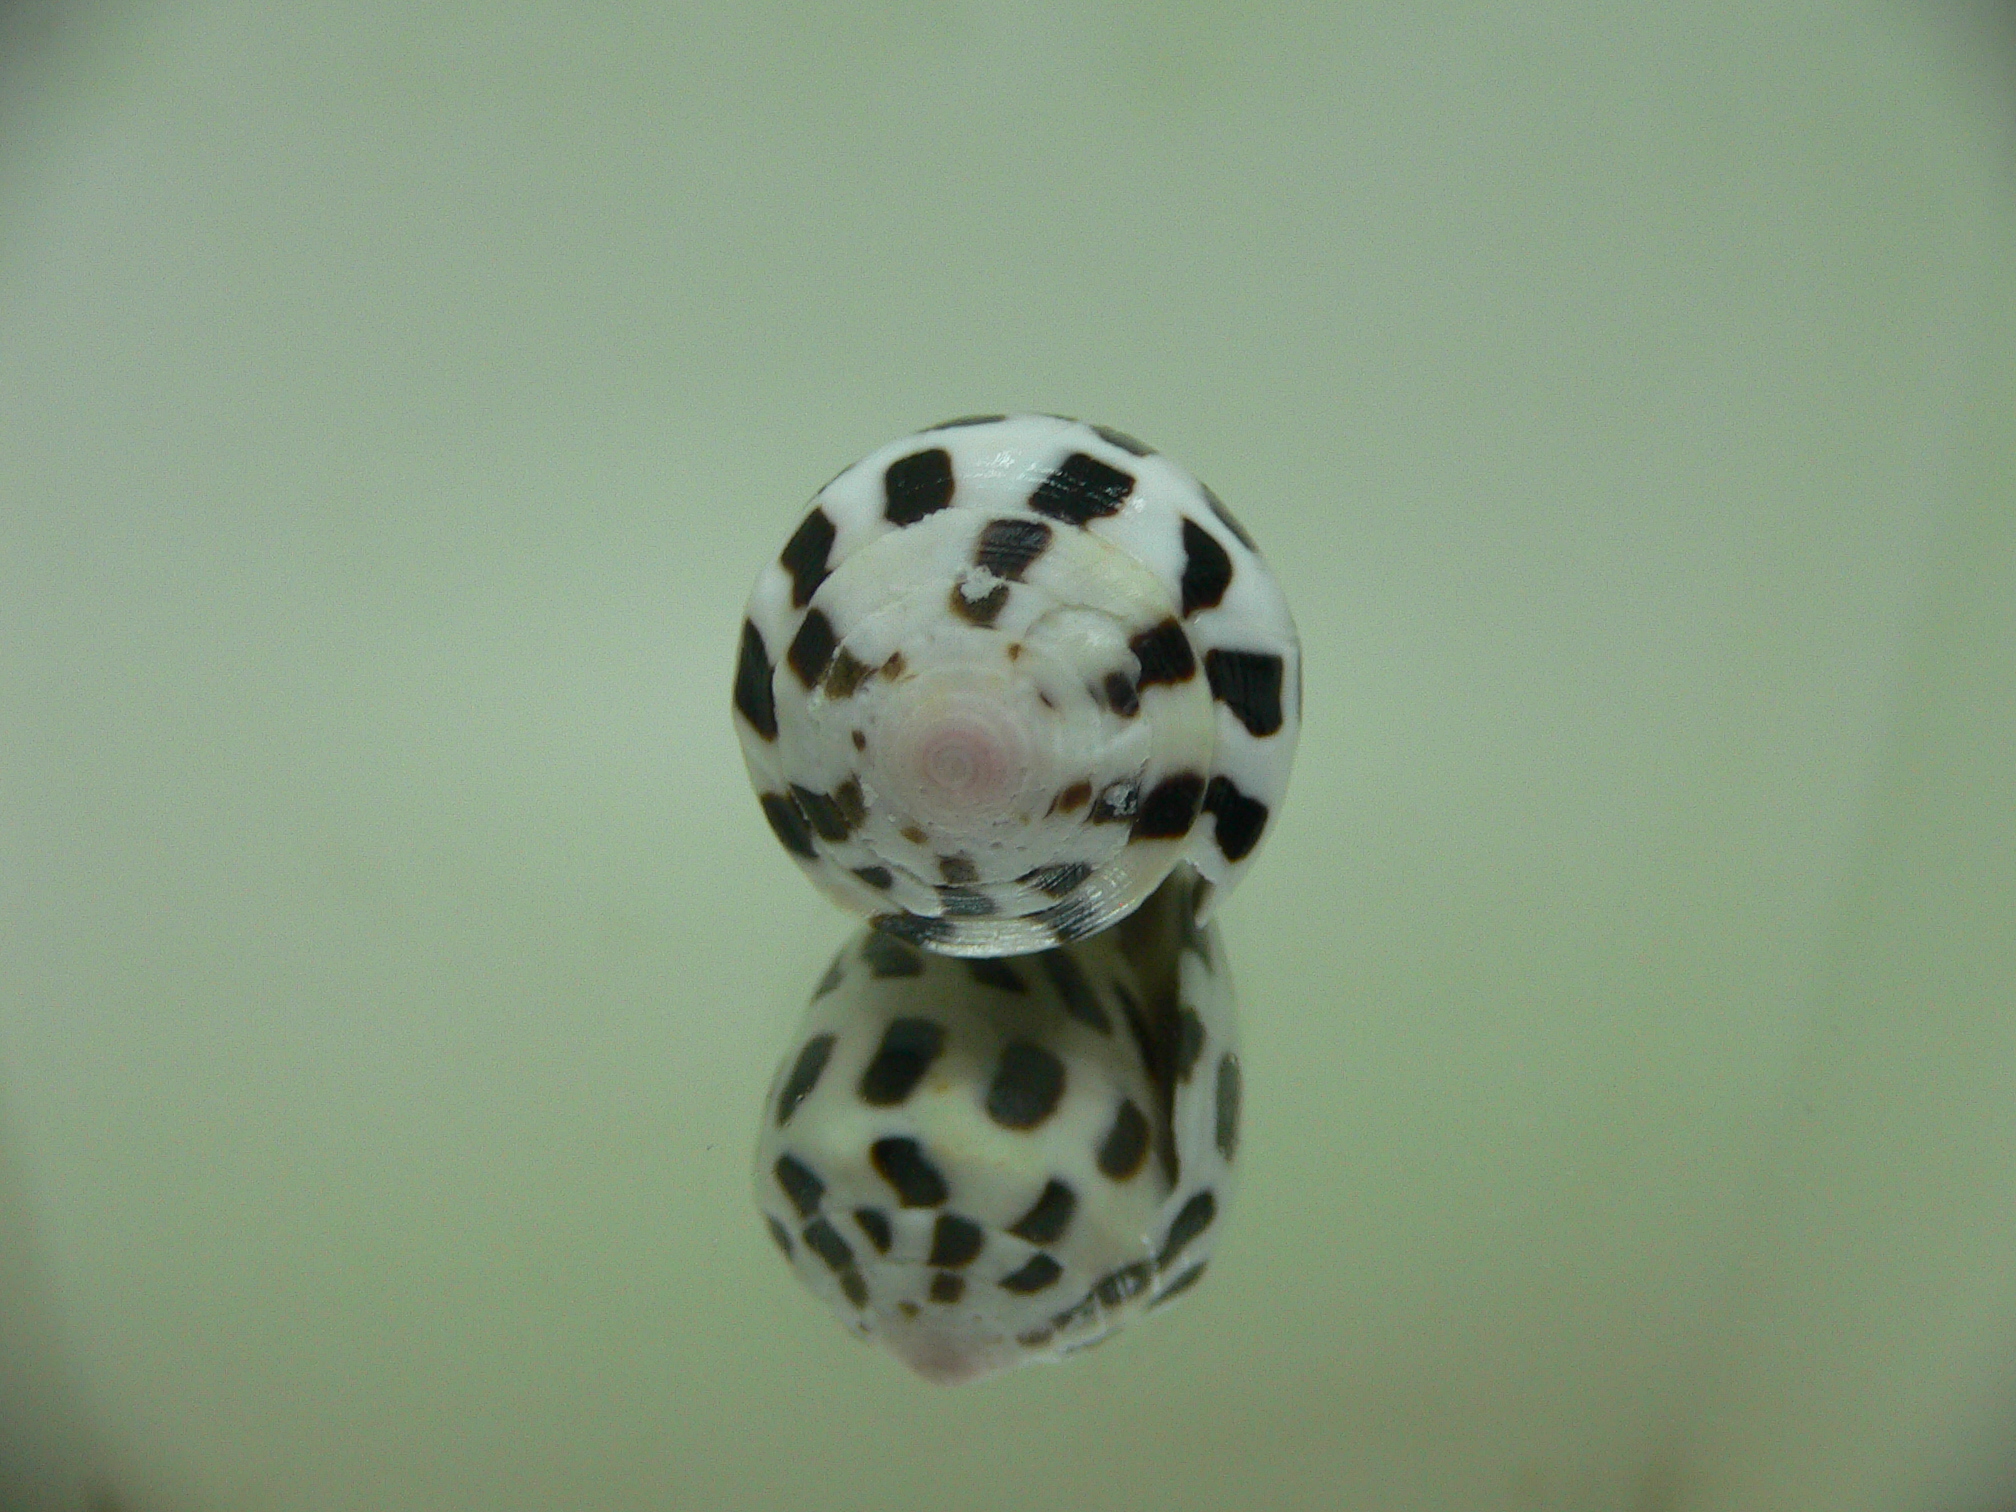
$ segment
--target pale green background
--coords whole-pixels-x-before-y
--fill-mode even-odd
[[[1232,7],[1208,4],[402,5],[243,3],[16,6],[0,18],[0,1502],[155,1509],[1084,1508],[1662,1512],[1985,1508],[2016,1465],[2016,215],[2005,9],[1861,4]],[[1244,1006],[1250,1110],[1242,1207],[1196,1300],[1074,1365],[944,1394],[848,1339],[777,1263],[746,1193],[757,1100],[807,987],[847,926],[777,851],[746,788],[725,705],[741,596],[815,487],[864,450],[946,414],[1020,407],[1080,413],[1145,435],[1215,484],[1276,563],[1306,639],[1308,717],[1292,799],[1259,868],[1223,912]]]

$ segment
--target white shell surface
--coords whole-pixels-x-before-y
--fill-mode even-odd
[[[927,1379],[957,1385],[1035,1360],[1057,1360],[1101,1340],[1133,1316],[1190,1290],[1202,1277],[1230,1205],[1242,1096],[1232,986],[1215,925],[1195,926],[1193,882],[1185,871],[1120,929],[1016,960],[945,958],[864,928],[844,946],[821,981],[766,1097],[754,1171],[756,1198],[773,1237],[802,1281],[860,1335],[874,1339]]]
[[[1135,908],[1180,861],[1212,883],[1200,905],[1245,874],[1284,796],[1300,721],[1300,652],[1294,625],[1273,577],[1223,503],[1181,467],[1120,432],[1054,416],[991,416],[952,421],[886,445],[828,483],[753,589],[741,638],[735,694],[737,736],[773,832],[827,895],[900,937],[948,954],[999,955],[1037,950],[1094,933]]]

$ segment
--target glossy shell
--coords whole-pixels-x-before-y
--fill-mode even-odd
[[[1195,926],[1194,878],[1186,868],[1121,927],[1087,941],[1012,960],[948,960],[865,929],[842,950],[820,984],[767,1095],[755,1167],[756,1197],[773,1238],[800,1278],[858,1334],[882,1344],[929,1380],[967,1382],[1028,1361],[1055,1360],[1099,1341],[1131,1318],[1190,1290],[1202,1277],[1230,1203],[1242,1094],[1231,986],[1215,926]]]
[[[1250,865],[1284,794],[1300,719],[1300,646],[1283,597],[1248,537],[1214,496],[1183,469],[1122,433],[1052,416],[995,417],[950,422],[885,446],[828,483],[755,585],[741,632],[733,699],[744,756],[772,832],[823,892],[895,937],[955,956],[1010,956],[1088,937],[1135,909],[1180,862],[1204,878],[1200,912]]]

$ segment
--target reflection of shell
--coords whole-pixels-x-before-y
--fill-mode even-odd
[[[947,424],[888,445],[830,482],[751,593],[734,687],[738,735],[772,830],[824,892],[894,935],[948,954],[999,957],[1089,936],[1132,910],[1183,860],[1219,889],[1243,875],[1284,792],[1300,717],[1298,640],[1284,601],[1249,539],[1214,496],[1181,468],[1120,433],[1054,417],[980,417]]]
[[[946,960],[869,929],[854,937],[825,975],[767,1096],[755,1174],[757,1199],[776,1241],[804,1281],[861,1334],[878,1339],[923,1375],[942,1382],[970,1380],[1028,1360],[1058,1358],[1101,1339],[1135,1313],[1181,1294],[1200,1278],[1225,1215],[1238,1130],[1241,1086],[1229,979],[1215,925],[1194,925],[1194,879],[1185,869],[1121,926],[1094,939],[1019,959]]]

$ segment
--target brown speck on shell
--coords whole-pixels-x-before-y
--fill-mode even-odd
[[[836,654],[829,666],[824,681],[824,693],[830,699],[843,699],[851,697],[873,670],[853,656],[851,652],[842,647]]]
[[[990,629],[1009,599],[1009,584],[997,582],[993,587],[977,597],[968,597],[967,590],[971,585],[963,580],[954,584],[948,595],[948,606],[953,612],[977,627]]]

